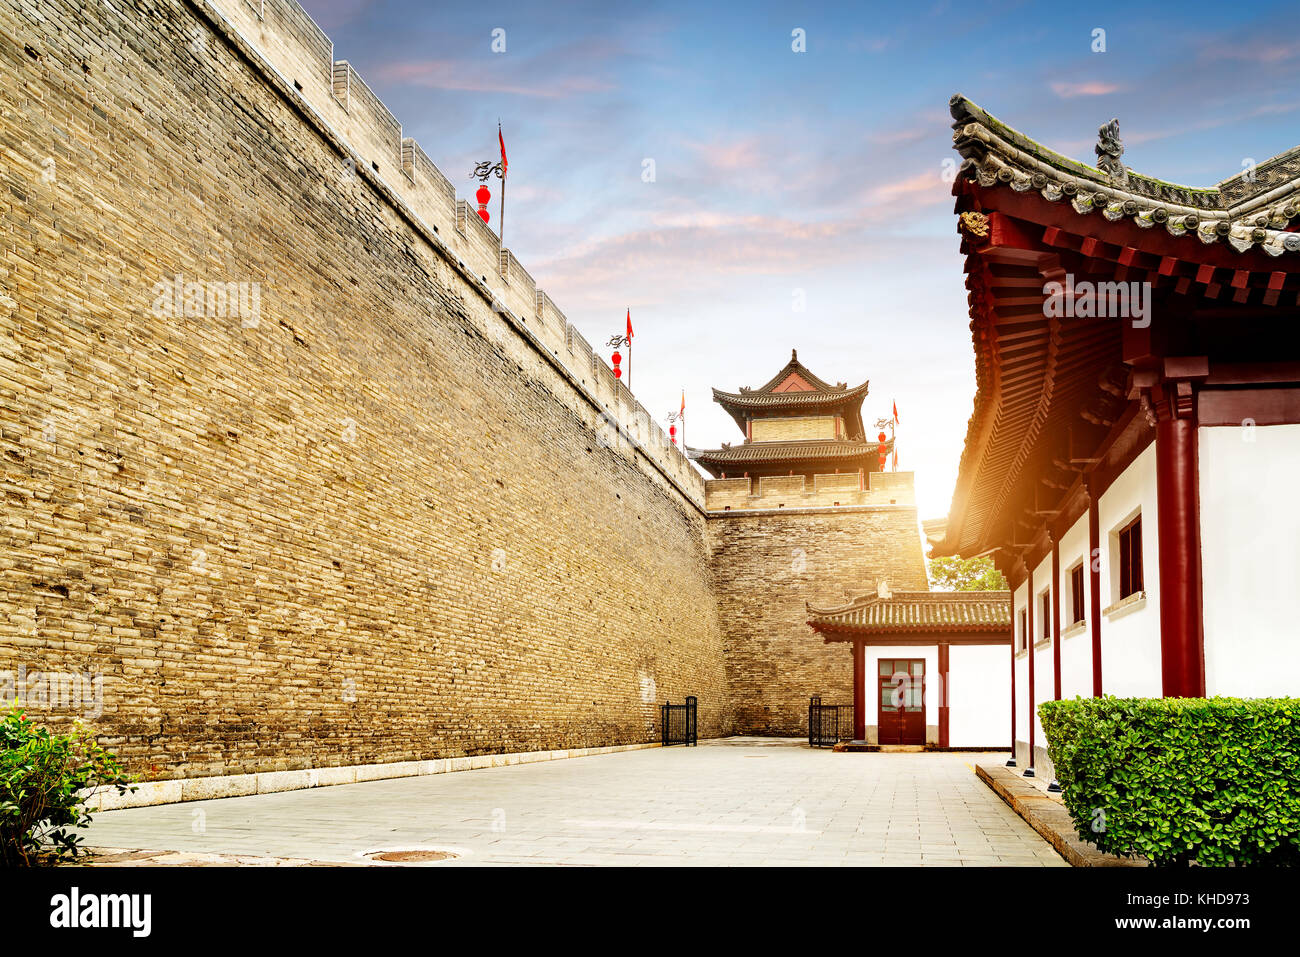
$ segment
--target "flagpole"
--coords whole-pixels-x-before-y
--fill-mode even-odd
[[[631,377],[632,355],[632,336],[627,336],[628,360],[628,387],[629,393],[632,389]],[[630,305],[628,308],[629,324],[630,329]]]
[[[501,194],[499,206],[499,239],[502,246],[504,246],[504,197],[507,175],[508,177],[508,166],[505,154],[503,136],[501,129],[501,124],[499,119],[498,124],[499,142],[502,156],[501,169]]]

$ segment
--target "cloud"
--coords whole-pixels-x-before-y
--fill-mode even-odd
[[[1120,91],[1122,87],[1116,84],[1097,81],[1074,83],[1059,81],[1051,83],[1051,90],[1059,97],[1067,99],[1082,96],[1097,96],[1113,94]]]
[[[1225,59],[1246,61],[1254,64],[1269,64],[1280,63],[1300,57],[1300,42],[1277,40],[1271,37],[1257,37],[1247,40],[1234,43],[1210,42],[1202,50],[1202,59],[1207,60]]]
[[[553,99],[610,91],[615,87],[611,82],[588,75],[576,74],[543,78],[517,79],[509,73],[485,68],[482,60],[461,60],[448,58],[400,62],[381,67],[375,73],[377,81],[430,88],[471,92],[486,92]],[[528,76],[527,70],[518,71]]]

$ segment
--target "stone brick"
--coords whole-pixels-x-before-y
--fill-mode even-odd
[[[493,308],[494,294],[460,266],[456,252],[416,227],[383,183],[402,181],[400,143],[376,159],[384,169],[348,175],[334,142],[292,99],[328,85],[310,36],[288,45],[301,93],[264,72],[202,13],[207,4],[145,0],[129,7],[26,0],[0,10],[0,142],[7,156],[0,285],[15,306],[0,310],[0,454],[5,462],[0,668],[102,673],[104,709],[93,725],[133,771],[172,777],[235,775],[221,793],[254,793],[257,773],[655,741],[659,702],[698,695],[703,736],[729,731],[721,638],[707,563],[702,488],[670,459],[610,428],[605,407],[520,324]],[[185,282],[259,284],[259,316],[165,315],[174,276]],[[268,14],[247,39],[278,50],[285,23],[306,30],[305,19]],[[375,100],[358,113],[356,77],[350,77],[355,123],[392,127]],[[521,266],[508,279],[527,287]]]

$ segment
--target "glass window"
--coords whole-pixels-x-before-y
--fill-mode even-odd
[[[1071,586],[1072,623],[1078,623],[1083,621],[1085,616],[1084,607],[1084,567],[1081,563],[1072,569],[1070,574]]]
[[[1143,590],[1142,548],[1141,539],[1141,520],[1140,516],[1119,532],[1119,600]]]

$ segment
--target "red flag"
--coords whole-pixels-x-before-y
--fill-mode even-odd
[[[896,472],[898,467],[898,454],[896,444],[895,445],[892,457],[892,470]]]
[[[893,416],[895,425],[899,424],[899,419],[896,401],[893,404]]]
[[[633,330],[630,315],[630,306],[627,315],[626,338],[630,341],[633,337]]]
[[[681,403],[679,415],[684,415],[685,403],[684,390],[683,390],[681,399]]]
[[[506,177],[508,166],[501,127],[499,122],[499,141],[501,153],[502,165],[502,180]]]

